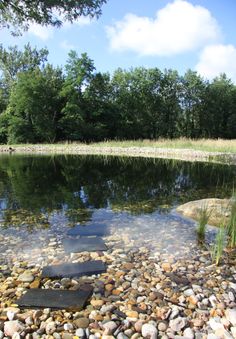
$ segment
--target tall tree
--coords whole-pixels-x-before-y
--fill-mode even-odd
[[[61,93],[61,95],[65,102],[65,105],[63,109],[63,116],[60,121],[61,137],[70,140],[83,140],[85,131],[84,129],[85,121],[85,108],[86,104],[83,95],[83,93],[93,77],[95,69],[94,65],[93,60],[90,59],[86,53],[84,53],[79,57],[75,51],[71,51],[69,54],[69,58],[65,67],[66,71],[66,76],[64,84]]]
[[[38,68],[19,74],[17,81],[11,93],[9,104],[5,114],[4,114],[8,119],[8,141],[12,143],[37,142],[54,142],[56,138],[57,127],[57,123],[60,117],[62,106],[62,102],[60,96],[60,92],[62,88],[63,82],[62,72],[61,69],[54,69],[52,66],[48,65],[42,71]]]
[[[20,34],[23,30],[27,30],[31,22],[43,25],[61,26],[63,21],[68,21],[72,22],[82,16],[98,17],[101,13],[101,7],[108,0],[34,0],[0,0],[0,27],[13,28],[13,34]]]
[[[17,46],[9,47],[7,51],[0,43],[0,69],[3,75],[2,80],[5,84],[5,86],[9,89],[13,83],[16,79],[17,75],[21,72],[32,70],[39,66],[43,68],[47,60],[48,54],[48,50],[45,48],[42,49],[32,48],[29,43],[25,45],[23,51],[19,50]]]

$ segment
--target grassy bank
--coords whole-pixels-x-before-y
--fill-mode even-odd
[[[211,139],[201,139],[197,140],[182,138],[177,139],[160,139],[155,141],[151,140],[124,141],[109,141],[93,144],[94,146],[107,147],[152,147],[156,148],[179,149],[187,149],[203,151],[210,152],[219,152],[236,153],[236,139],[232,140],[227,140],[219,139],[215,140]]]
[[[51,154],[80,154],[103,155],[125,156],[140,157],[168,158],[180,160],[193,161],[208,161],[221,163],[236,164],[236,140],[206,140],[174,139],[176,140],[162,140],[152,141],[148,140],[138,141],[109,141],[89,144],[77,143],[40,144],[32,145],[4,145],[0,146],[0,153],[9,153],[12,149],[14,153]]]

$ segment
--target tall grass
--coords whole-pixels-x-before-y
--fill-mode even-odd
[[[198,239],[199,241],[203,241],[205,239],[206,227],[207,224],[209,220],[211,212],[209,211],[208,210],[206,206],[205,206],[201,208],[199,214],[199,219],[197,228],[196,232],[197,230]]]
[[[216,139],[197,139],[181,138],[176,139],[169,139],[147,140],[125,140],[121,141],[117,140],[110,140],[91,144],[92,146],[109,147],[147,147],[179,149],[187,149],[204,151],[215,152],[223,152],[236,153],[236,139],[232,140]]]
[[[229,222],[227,226],[228,244],[229,247],[231,248],[235,248],[236,246],[236,195],[234,194],[232,199],[232,203],[230,215]]]
[[[211,254],[213,262],[214,261],[216,265],[219,265],[221,259],[223,254],[225,242],[225,227],[223,223],[220,227],[220,228],[217,233],[215,242],[213,246],[212,247]]]

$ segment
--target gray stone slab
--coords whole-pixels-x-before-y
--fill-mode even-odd
[[[100,251],[104,251],[108,250],[102,238],[98,237],[80,237],[82,238],[74,239],[72,238],[64,239],[63,242],[65,252],[69,253],[73,252],[74,253],[88,251],[86,252]]]
[[[40,308],[63,309],[71,310],[75,311],[78,310],[82,310],[86,303],[89,298],[92,294],[93,289],[91,288],[76,291],[64,290],[35,289],[31,289],[26,292],[20,299],[15,302],[21,308]]]
[[[42,277],[55,278],[61,278],[66,277],[70,278],[75,277],[80,277],[86,275],[100,274],[106,272],[106,266],[103,261],[99,260],[94,260],[96,261],[88,261],[81,263],[69,263],[44,267],[42,271]]]
[[[67,232],[67,235],[72,236],[104,236],[110,234],[108,226],[106,224],[96,223],[92,223],[94,224],[78,225],[76,226],[71,229]]]

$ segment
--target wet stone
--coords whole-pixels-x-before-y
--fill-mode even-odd
[[[52,278],[57,277],[61,278],[62,277],[78,277],[86,275],[100,274],[106,272],[106,265],[100,260],[96,260],[94,261],[89,261],[81,263],[78,263],[55,265],[44,267],[42,273],[42,277],[47,277]]]
[[[94,223],[95,224],[82,225],[78,225],[71,229],[67,232],[67,235],[72,236],[93,236],[91,235],[98,236],[102,236],[109,235],[109,229],[107,225],[106,224]]]
[[[26,292],[20,299],[16,301],[19,307],[24,308],[41,308],[60,309],[81,310],[92,293],[92,287],[82,290],[76,291],[56,290],[36,289],[32,289]]]
[[[102,251],[106,251],[107,247],[102,239],[98,237],[82,237],[78,239],[67,239],[63,240],[63,242],[64,248],[67,253],[73,253],[82,252],[87,251],[85,252]]]

